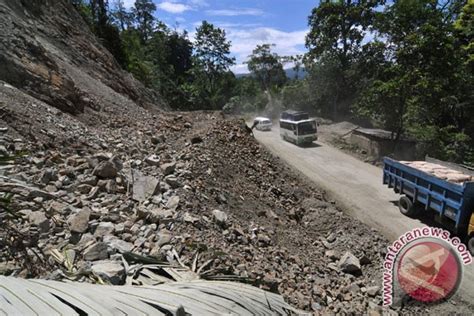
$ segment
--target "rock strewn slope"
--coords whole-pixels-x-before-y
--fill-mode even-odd
[[[377,241],[371,248],[363,248],[354,236],[362,233],[365,239],[372,238],[372,231],[344,219],[344,215],[327,202],[317,189],[300,187],[300,180],[258,145],[237,121],[225,121],[219,113],[196,113],[159,116],[151,119],[121,121],[113,127],[93,129],[80,124],[71,125],[67,132],[75,141],[61,148],[51,147],[39,137],[33,142],[10,135],[12,127],[2,135],[4,150],[11,154],[26,150],[28,155],[17,160],[16,165],[2,171],[2,189],[17,194],[11,207],[20,217],[12,220],[13,231],[3,230],[2,271],[29,277],[59,277],[67,271],[51,258],[51,250],[74,252],[74,271],[83,275],[106,275],[111,283],[120,284],[124,277],[120,254],[129,251],[177,263],[176,253],[184,264],[191,266],[198,252],[197,266],[209,275],[236,275],[265,289],[282,292],[292,304],[306,309],[365,310],[370,300],[376,306],[379,298],[369,296],[363,288],[372,288],[373,296],[377,295],[378,266],[381,258]],[[340,258],[349,250],[355,254],[353,275],[345,272],[346,261]]]
[[[162,103],[158,95],[147,89],[129,74],[122,70],[113,57],[97,40],[71,4],[64,0],[30,1],[0,0],[0,73],[0,79],[65,112],[76,114],[84,113],[91,109],[99,112],[108,110],[120,114],[124,108],[136,108],[136,103],[140,106],[150,108]]]
[[[0,272],[26,277],[46,277],[60,279],[72,275],[82,281],[89,281],[99,276],[106,281],[116,284],[124,283],[125,269],[121,255],[129,251],[173,263],[202,268],[199,273],[215,277],[232,275],[269,290],[280,292],[293,306],[316,312],[380,312],[380,290],[382,262],[387,241],[378,233],[341,212],[316,188],[308,184],[264,149],[248,134],[240,121],[224,119],[220,113],[180,113],[152,114],[144,110],[135,112],[134,116],[112,117],[102,125],[88,126],[72,117],[11,87],[0,84],[0,152],[20,155],[15,164],[0,169],[0,184],[2,191],[16,194],[9,208],[19,217],[11,218],[3,209],[0,233]],[[53,259],[56,250],[72,258],[72,265],[67,268]],[[406,312],[436,312],[436,307],[410,306]],[[34,127],[44,129],[28,130],[28,122],[36,122]],[[467,305],[457,304],[458,311],[466,311]]]

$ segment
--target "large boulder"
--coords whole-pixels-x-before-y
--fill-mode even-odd
[[[218,225],[225,227],[227,223],[228,217],[228,215],[224,212],[216,209],[212,211],[212,214],[215,221]]]
[[[68,223],[70,231],[76,233],[83,233],[87,231],[89,223],[91,211],[87,208],[83,208],[76,213],[69,216]]]
[[[99,261],[94,264],[91,269],[94,274],[107,281],[114,285],[119,285],[123,284],[125,277],[125,269],[121,263],[107,260],[103,261]]]
[[[88,261],[102,260],[108,258],[107,244],[103,242],[98,242],[93,244],[84,250],[84,259]]]
[[[115,226],[113,223],[109,222],[101,222],[96,228],[94,235],[97,237],[101,237],[105,236],[110,235],[114,232],[115,228]]]
[[[359,259],[354,255],[350,252],[346,252],[341,258],[339,261],[338,266],[341,271],[347,273],[355,275],[359,275],[362,273],[361,269],[361,265]]]
[[[175,211],[177,208],[179,204],[180,200],[179,196],[172,196],[168,201],[166,205],[167,208],[173,211]]]
[[[122,168],[122,164],[120,160],[116,157],[113,157],[109,160],[100,162],[95,168],[93,172],[93,174],[99,177],[100,178],[107,179],[111,179],[115,178],[118,174],[118,173]]]
[[[148,199],[154,195],[159,191],[159,180],[154,177],[148,176],[142,176],[137,173],[134,177],[133,188],[133,193],[132,198],[136,201],[140,202],[144,201]]]
[[[104,236],[104,241],[111,249],[120,253],[122,253],[129,252],[133,250],[134,246],[133,244],[117,238],[117,237],[108,235],[110,236]]]

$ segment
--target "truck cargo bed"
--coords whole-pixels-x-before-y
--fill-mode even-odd
[[[469,181],[462,184],[452,183],[442,179],[438,178],[432,174],[424,172],[411,166],[389,158],[384,158],[383,183],[394,189],[395,193],[404,194],[407,196],[415,203],[421,204],[425,210],[431,209],[437,212],[441,219],[447,218],[451,220],[455,232],[459,233],[466,229],[473,209],[474,193],[474,182]]]

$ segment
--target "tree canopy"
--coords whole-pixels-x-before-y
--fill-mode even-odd
[[[251,76],[237,77],[230,71],[235,62],[231,52],[231,44],[225,30],[204,20],[197,28],[193,42],[187,33],[171,29],[156,17],[156,6],[152,0],[136,0],[132,9],[126,9],[123,0],[71,0],[93,31],[123,67],[150,88],[159,91],[172,108],[185,110],[225,108],[227,112],[264,111],[273,103],[280,107],[300,109],[335,120],[353,120],[362,121],[369,126],[387,129],[392,132],[394,147],[402,136],[409,135],[419,140],[418,155],[428,154],[442,159],[474,164],[474,89],[474,0],[399,0],[395,1],[375,0],[321,0],[308,15],[309,32],[306,37],[307,53],[303,56],[280,56],[274,52],[275,45],[264,43],[257,45],[246,62]],[[294,68],[297,78],[286,78],[285,65]],[[298,76],[304,70],[305,78]]]
[[[264,45],[259,45],[254,49],[247,62],[248,69],[255,77],[260,84],[263,90],[267,90],[274,86],[280,87],[284,85],[287,79],[280,56],[270,51],[274,44],[262,44]]]

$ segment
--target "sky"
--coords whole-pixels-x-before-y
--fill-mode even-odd
[[[170,28],[186,29],[193,38],[197,26],[204,20],[226,30],[227,38],[232,42],[231,53],[236,59],[236,65],[231,69],[236,73],[248,73],[247,67],[244,63],[257,44],[269,43],[275,44],[274,51],[279,54],[284,56],[301,54],[305,52],[305,36],[308,31],[308,16],[319,1],[313,0],[242,0],[238,1],[232,0],[154,0],[157,7],[156,17],[167,24]],[[131,7],[136,0],[123,0],[126,6]]]

